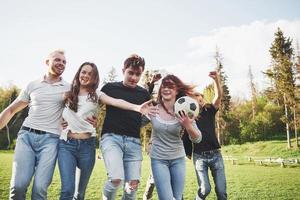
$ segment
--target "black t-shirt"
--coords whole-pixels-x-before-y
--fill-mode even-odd
[[[203,108],[202,108],[198,119],[196,119],[196,123],[202,134],[202,139],[200,143],[197,143],[193,145],[188,136],[188,132],[187,134],[186,130],[182,138],[185,150],[187,156],[191,156],[193,152],[198,154],[202,152],[207,151],[218,149],[220,148],[220,146],[216,136],[215,129],[215,114],[217,113],[217,109],[211,104],[205,104]]]
[[[216,114],[218,110],[211,104],[205,104],[200,113],[199,117],[196,121],[196,123],[202,134],[202,139],[200,143],[194,144],[194,151],[195,153],[199,153],[204,151],[208,151],[221,148],[220,147],[220,146],[216,136],[215,127],[215,114]]]
[[[102,130],[102,135],[106,133],[112,133],[129,136],[131,137],[140,138],[141,118],[141,114],[137,112],[122,109],[107,105],[106,106],[106,114],[103,125]],[[131,88],[124,86],[122,82],[114,82],[112,83],[108,83],[102,87],[101,91],[102,91],[109,96],[119,99],[122,99],[131,103],[137,104],[141,104],[150,99],[150,96],[147,90],[139,86],[135,88]]]

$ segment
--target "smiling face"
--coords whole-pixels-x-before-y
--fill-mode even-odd
[[[88,65],[84,65],[81,69],[79,76],[79,82],[81,86],[88,86],[94,83],[94,79],[93,70],[92,66],[87,64]]]
[[[171,80],[168,79],[163,81],[159,92],[160,92],[160,96],[161,96],[163,101],[168,101],[172,100],[175,101],[176,99],[176,95],[178,94],[176,84]]]
[[[46,61],[46,63],[49,67],[48,69],[48,73],[53,76],[57,77],[61,76],[65,69],[66,61],[64,54],[59,52],[55,52],[51,54],[50,54]]]
[[[99,82],[99,73],[97,67],[94,63],[88,62],[84,62],[79,68],[76,73],[74,78],[72,82],[72,91],[73,89],[75,90],[79,88],[84,89],[84,88],[88,90],[89,92],[93,92],[98,88]]]

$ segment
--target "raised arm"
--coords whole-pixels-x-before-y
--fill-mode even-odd
[[[15,100],[15,101],[11,103],[8,107],[1,112],[0,117],[0,129],[2,129],[10,120],[15,114],[25,108],[28,104],[28,102],[25,102],[18,99]]]
[[[149,94],[152,94],[153,90],[154,90],[155,82],[159,81],[161,78],[161,74],[159,73],[157,74],[155,74],[152,78],[151,82],[149,82],[147,83],[148,87],[148,90]]]
[[[217,110],[219,108],[221,104],[222,92],[220,84],[220,80],[219,75],[216,71],[213,71],[209,73],[209,75],[214,81],[214,91],[215,95],[212,103]]]

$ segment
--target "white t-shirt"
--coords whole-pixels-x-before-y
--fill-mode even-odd
[[[83,95],[85,96],[78,96],[78,108],[77,112],[75,112],[68,107],[66,106],[63,111],[63,117],[65,121],[67,121],[68,125],[67,128],[62,131],[60,139],[67,140],[67,135],[70,130],[73,133],[87,133],[85,132],[91,133],[91,136],[94,137],[96,136],[96,130],[90,123],[86,121],[87,117],[90,117],[97,114],[98,110],[98,102],[93,102],[89,100],[87,95]],[[95,92],[97,92],[98,98],[104,93],[98,90]]]
[[[42,77],[41,79],[30,82],[21,92],[18,97],[18,101],[19,100],[30,103],[28,104],[29,110],[28,115],[24,121],[23,126],[48,132],[59,135],[61,131],[61,118],[64,105],[63,102],[63,94],[70,90],[70,85],[66,82],[62,80],[58,82],[52,84],[48,83]]]

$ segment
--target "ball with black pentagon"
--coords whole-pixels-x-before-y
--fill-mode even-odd
[[[179,111],[183,111],[191,118],[195,116],[198,116],[199,112],[199,106],[198,102],[194,99],[188,96],[184,96],[178,99],[177,100],[174,105],[174,111],[176,116],[179,116]]]

